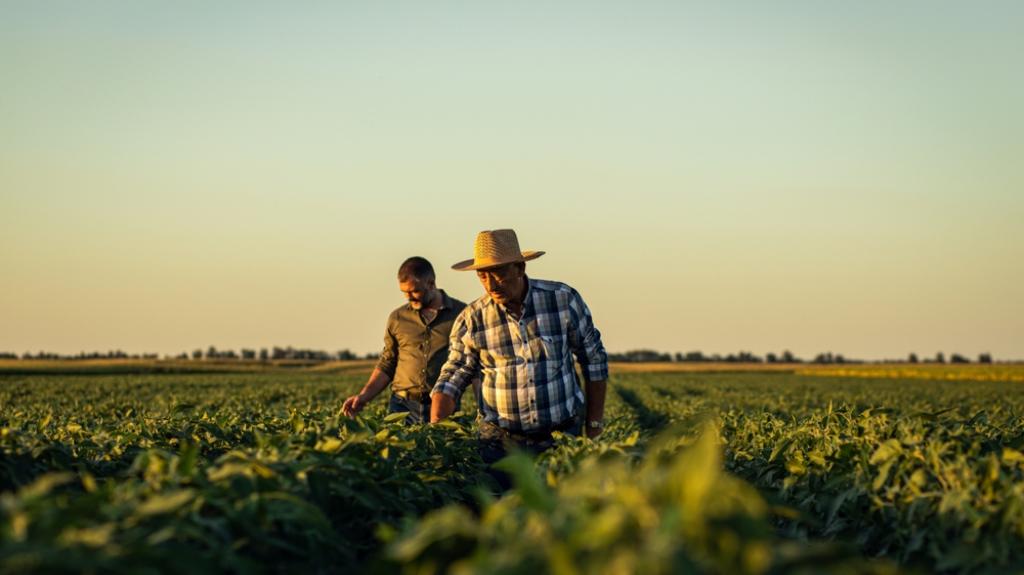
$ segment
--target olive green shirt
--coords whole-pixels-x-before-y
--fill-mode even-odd
[[[407,304],[393,311],[388,318],[383,347],[377,368],[391,377],[393,391],[419,390],[428,395],[434,385],[447,358],[450,333],[455,319],[467,305],[447,295],[443,290],[439,290],[442,300],[442,306],[433,320],[429,324],[424,322],[419,311]]]

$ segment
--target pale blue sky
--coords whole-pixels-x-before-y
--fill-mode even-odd
[[[558,3],[168,3],[134,2],[0,2],[0,270],[0,351],[119,349],[171,353],[211,344],[232,348],[289,345],[376,351],[388,311],[402,302],[393,274],[403,257],[419,253],[435,261],[441,286],[466,301],[481,295],[474,277],[446,269],[472,253],[472,239],[481,228],[514,227],[525,248],[549,251],[527,273],[572,283],[587,298],[609,349],[794,351],[806,357],[827,349],[861,357],[989,351],[1000,357],[1024,357],[1024,271],[1024,113],[1024,4],[1017,2]]]

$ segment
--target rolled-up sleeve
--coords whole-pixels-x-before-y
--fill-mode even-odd
[[[378,362],[376,368],[389,376],[389,378],[394,379],[397,367],[398,359],[398,343],[395,335],[396,317],[395,312],[389,316],[384,337],[384,347],[382,351]]]
[[[582,369],[583,374],[586,381],[605,381],[608,377],[608,361],[606,352],[602,342],[600,332],[595,326],[589,309],[578,292],[574,289],[569,302],[570,316],[572,321],[570,337],[573,352]]]
[[[479,370],[479,353],[472,341],[471,334],[470,309],[466,308],[455,320],[449,339],[449,350],[448,357],[432,390],[431,395],[442,393],[453,398],[458,398],[477,375]]]

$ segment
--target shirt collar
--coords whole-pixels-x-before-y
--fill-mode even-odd
[[[438,289],[442,299],[441,302],[441,306],[437,309],[440,311],[452,307],[452,302],[450,297],[446,293],[443,289]]]

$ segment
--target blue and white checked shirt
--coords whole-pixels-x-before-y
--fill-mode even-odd
[[[479,373],[482,380],[482,412],[484,420],[512,432],[529,432],[549,429],[572,418],[584,407],[584,396],[577,379],[573,356],[580,363],[586,381],[605,381],[608,376],[607,355],[588,308],[576,290],[562,283],[527,278],[527,291],[521,320],[514,320],[504,307],[485,295],[468,305],[455,320],[450,337],[448,358],[432,391],[456,398]]]

